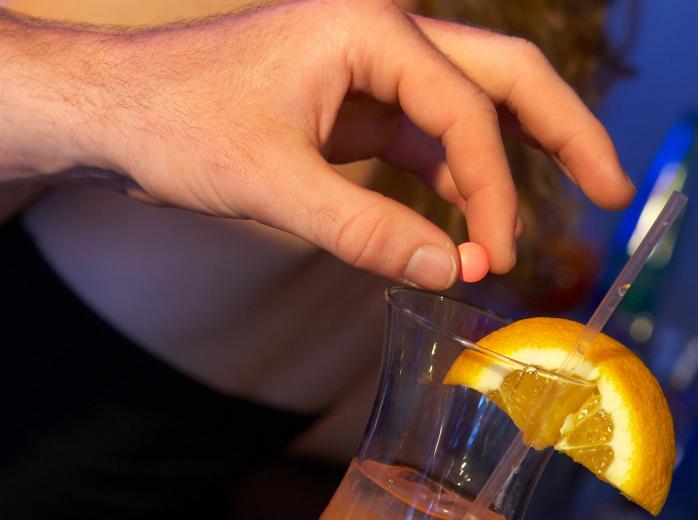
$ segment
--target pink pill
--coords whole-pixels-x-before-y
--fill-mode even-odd
[[[488,256],[484,248],[480,245],[474,242],[467,242],[459,245],[458,250],[460,258],[461,267],[460,274],[460,279],[465,282],[476,282],[482,279],[489,272],[489,261]]]

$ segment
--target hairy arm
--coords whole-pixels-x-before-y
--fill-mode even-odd
[[[127,33],[39,22],[0,11],[0,183],[50,177],[68,171],[79,178],[91,176],[120,182],[125,191],[167,204],[231,218],[249,218],[298,235],[359,268],[433,290],[451,286],[460,270],[463,280],[476,281],[488,271],[505,272],[514,265],[518,202],[503,148],[495,105],[507,106],[542,147],[596,204],[611,208],[625,206],[634,194],[606,131],[530,43],[458,25],[406,15],[389,0],[300,0],[200,22]],[[446,233],[409,208],[341,178],[330,164],[378,157],[421,176],[437,193],[463,211],[472,243],[458,250]]]
[[[138,70],[142,53],[137,52],[137,40],[163,32],[175,32],[187,26],[208,23],[214,19],[156,27],[134,28],[110,26],[96,26],[48,20],[20,14],[0,7],[0,222],[37,197],[46,186],[67,182],[89,181],[132,194],[149,202],[158,202],[143,192],[114,157],[118,156],[119,141],[133,129],[154,132],[157,122],[149,130],[142,117],[128,120],[123,113],[138,113],[147,88],[147,82],[130,81],[133,70]],[[142,64],[154,74],[168,74],[160,66]]]
[[[79,159],[79,147],[73,128],[79,118],[78,93],[81,87],[70,83],[71,71],[77,66],[70,50],[71,46],[78,36],[64,29],[42,25],[0,9],[0,181],[27,181],[77,166]]]
[[[45,103],[48,88],[56,88],[50,75],[52,67],[47,63],[42,63],[36,56],[46,56],[51,44],[46,25],[26,17],[22,17],[0,8],[0,223],[4,222],[38,197],[44,190],[44,181],[54,173],[70,166],[69,155],[63,160],[53,154],[60,148],[60,155],[71,150],[65,135],[60,134],[61,125],[60,114],[67,109],[58,106],[54,89],[54,103]]]

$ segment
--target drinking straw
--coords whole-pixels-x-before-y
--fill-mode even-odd
[[[586,351],[607,322],[647,261],[653,250],[676,219],[687,202],[687,197],[683,194],[674,191],[638,247],[623,268],[587,323],[575,346],[566,357],[557,371],[566,374],[571,374],[583,362]],[[470,507],[464,520],[476,520],[481,518],[522,463],[531,447],[524,442],[522,428],[512,442]],[[553,405],[553,400],[552,384],[548,383],[535,409],[529,415],[529,423],[542,410]],[[526,424],[525,430],[535,432],[537,424]]]

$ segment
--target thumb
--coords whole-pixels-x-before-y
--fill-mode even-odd
[[[274,204],[265,204],[260,220],[275,227],[284,229],[319,246],[349,264],[370,272],[427,289],[441,290],[453,285],[461,268],[457,249],[446,233],[422,216],[398,202],[350,182],[330,167],[318,153],[295,155],[302,162],[287,172],[293,183],[283,187],[283,198],[276,194]]]

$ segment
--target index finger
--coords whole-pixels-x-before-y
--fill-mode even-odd
[[[501,138],[496,109],[487,95],[467,78],[436,48],[419,31],[398,9],[384,15],[383,25],[370,29],[381,36],[379,40],[373,35],[363,49],[351,59],[353,87],[387,103],[398,101],[408,117],[427,134],[441,141],[445,149],[446,159],[458,190],[466,202],[464,207],[470,240],[479,243],[487,251],[492,272],[502,273],[512,268],[515,262],[514,239],[517,216],[517,198]]]
[[[603,126],[576,94],[557,74],[539,49],[523,39],[504,36],[485,30],[413,15],[408,15],[417,25],[462,71],[497,103],[505,105],[518,119],[521,124],[541,145],[566,173],[596,205],[610,209],[622,208],[630,202],[635,192],[632,182],[621,167],[614,145]]]

